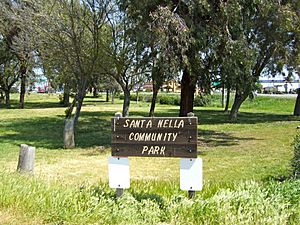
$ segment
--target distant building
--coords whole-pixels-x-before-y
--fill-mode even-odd
[[[143,84],[142,90],[148,92],[152,92],[153,91],[153,87],[152,82],[147,82]]]
[[[52,89],[46,77],[42,76],[38,77],[35,81],[36,82],[32,82],[29,87],[29,91],[34,92],[41,93],[45,93],[52,92],[49,90],[53,90]]]
[[[262,91],[268,93],[266,92],[287,93],[292,93],[296,91],[296,89],[300,88],[300,80],[298,76],[297,75],[297,79],[292,79],[292,78],[289,80],[285,79],[282,75],[278,75],[274,77],[268,76],[270,77],[261,77],[259,80],[259,82],[262,86]]]
[[[162,88],[162,91],[168,92],[172,92],[174,93],[179,92],[181,91],[181,87],[179,82],[178,81],[178,80],[177,80],[174,79],[170,80],[166,82],[163,84],[161,90]]]
[[[161,91],[166,92],[174,92],[172,93],[180,92],[180,84],[177,80],[173,79],[174,80],[170,80],[165,82],[164,83],[161,88]],[[153,87],[152,82],[147,82],[146,84],[145,82],[142,88],[143,91],[151,92],[153,91]]]

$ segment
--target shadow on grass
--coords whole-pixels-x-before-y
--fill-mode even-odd
[[[254,138],[242,137],[236,137],[229,133],[214,131],[216,130],[207,130],[201,129],[201,125],[217,125],[226,123],[230,123],[228,115],[221,110],[214,110],[198,109],[193,112],[197,115],[200,128],[198,131],[198,145],[207,147],[226,146],[240,145],[242,141],[255,140],[259,140]],[[247,112],[240,112],[236,124],[247,124],[268,123],[286,121],[299,121],[300,118],[289,115],[279,114]],[[169,116],[173,116],[177,117],[179,115],[173,110],[167,110],[162,113],[156,113],[156,116],[166,117]]]
[[[260,140],[255,138],[237,137],[232,135],[228,133],[220,132],[212,130],[200,130],[202,129],[198,130],[198,146],[207,147],[227,146],[239,145],[241,141],[256,140]]]
[[[25,104],[24,108],[27,109],[35,109],[54,108],[65,108],[67,107],[60,103],[58,99],[57,102],[51,101],[38,101],[32,102],[34,101],[29,101],[25,102]],[[85,100],[83,106],[92,105],[96,105],[96,103],[105,103],[105,101],[98,98],[91,98]],[[10,105],[9,109],[19,109],[19,102],[16,100],[11,100],[11,107]],[[0,106],[0,108],[7,108],[5,104],[1,103]]]
[[[247,124],[266,123],[284,121],[299,121],[299,118],[295,117],[291,115],[281,114],[264,113],[250,112],[240,112],[238,115],[237,121],[234,123],[241,124]],[[212,110],[196,110],[195,113],[198,116],[199,120],[199,124],[210,125],[226,123],[230,123],[228,114],[223,112],[224,111]]]
[[[29,144],[38,147],[42,147],[50,149],[58,149],[63,147],[63,139],[64,117],[60,116],[26,119],[17,119],[1,122],[0,132],[3,133],[0,137],[0,143],[12,143],[18,146],[23,143]],[[97,146],[109,147],[111,142],[111,123],[110,118],[114,117],[114,112],[108,111],[101,111],[85,112],[83,111],[80,116],[78,125],[75,133],[77,147],[85,148]],[[200,129],[198,133],[199,139],[199,145],[212,146],[225,146],[238,145],[240,141],[249,140],[252,138],[241,138],[232,136],[230,133],[225,133],[212,130],[201,130],[201,124],[207,125],[222,124],[228,121],[228,115],[219,110],[194,110],[199,119]],[[287,115],[283,115],[263,113],[258,113],[240,112],[239,117],[238,124],[245,124],[266,123],[270,122],[299,120],[299,118]],[[156,113],[156,117],[174,117],[178,116],[178,111],[164,109],[164,111]],[[27,107],[56,107],[60,104],[48,102],[44,103],[27,103]],[[148,112],[131,111],[129,115],[143,117],[148,116]]]
[[[63,148],[63,140],[64,116],[57,116],[55,117],[48,117],[29,119],[16,119],[2,123],[0,130],[3,133],[0,137],[0,143],[12,143],[18,146],[21,144],[28,144],[37,147],[41,147],[51,149],[56,149]],[[111,127],[110,120],[105,119],[112,113],[110,112],[98,112],[88,113],[82,112],[78,125],[76,129],[75,137],[76,147],[84,148],[96,146],[109,146],[111,141]]]
[[[163,207],[165,202],[164,201],[163,197],[157,194],[153,193],[149,193],[141,192],[142,193],[135,192],[131,192],[131,193],[136,200],[140,202],[143,200],[151,200],[149,201],[154,202],[158,204],[161,208]]]
[[[65,107],[57,101],[58,102],[46,102],[48,101],[42,102],[33,102],[27,101],[29,102],[25,102],[25,104],[24,108],[27,109],[37,109],[50,108],[54,108]],[[11,100],[11,107],[10,105],[9,109],[19,109],[19,102],[16,100]],[[4,104],[0,104],[0,108],[7,108]]]
[[[250,112],[240,112],[238,115],[238,120],[234,123],[239,124],[247,124],[266,123],[270,122],[289,121],[299,121],[300,119],[299,117],[291,116],[293,115],[281,114],[264,113]],[[194,109],[194,114],[198,117],[198,121],[199,125],[215,125],[227,123],[231,123],[229,120],[229,115],[221,110],[217,110],[197,109],[195,111]],[[166,111],[162,113],[156,113],[156,117],[163,116],[161,117],[168,116],[172,116],[176,117],[178,116],[178,112],[173,110],[174,109],[168,110],[166,108]],[[133,113],[130,114],[133,115]]]
[[[57,117],[43,117],[45,118],[23,119],[16,119],[2,123],[1,126],[1,130],[4,131],[0,138],[0,143],[12,143],[18,146],[22,143],[32,145],[36,147],[43,147],[52,149],[55,148],[59,148],[63,147],[62,144],[63,139],[62,135],[63,127],[63,120]]]
[[[253,112],[239,112],[237,121],[234,123],[239,124],[246,124],[267,123],[271,122],[290,121],[300,121],[300,117],[296,117],[292,115],[282,114],[263,113]],[[199,125],[215,125],[227,123],[232,123],[229,119],[229,114],[222,111],[224,110],[209,110],[204,108],[202,109],[198,109],[194,110],[194,114],[198,117],[198,121]],[[155,117],[178,117],[178,110],[164,108],[164,112],[159,111],[155,113]],[[147,117],[149,112],[139,112],[131,111],[129,115],[133,117],[138,116],[143,116]]]

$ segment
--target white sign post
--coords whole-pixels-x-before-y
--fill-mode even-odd
[[[195,193],[195,191],[199,191],[202,190],[203,185],[202,160],[201,158],[193,158],[187,159],[189,158],[182,158],[180,161],[180,189],[183,190],[188,191],[189,195],[190,198],[194,197]]]
[[[116,193],[117,197],[120,197],[123,193],[124,189],[129,188],[130,186],[130,174],[129,163],[129,159],[125,157],[109,157],[108,161],[109,185],[110,188],[116,188]]]
[[[116,194],[119,198],[123,193],[124,189],[130,187],[130,179],[129,160],[126,156],[143,156],[144,151],[147,150],[149,155],[151,151],[152,156],[160,156],[164,155],[166,157],[170,156],[177,157],[196,157],[194,158],[181,158],[180,163],[180,189],[183,190],[188,191],[189,198],[195,197],[195,191],[199,191],[202,190],[203,184],[202,159],[197,157],[197,119],[192,121],[190,117],[194,117],[194,113],[188,113],[188,118],[183,119],[177,124],[182,124],[176,127],[175,125],[171,126],[172,119],[162,119],[156,123],[158,127],[159,122],[164,128],[173,129],[183,128],[185,123],[189,126],[194,126],[189,128],[187,132],[189,132],[187,138],[185,136],[179,140],[181,144],[180,148],[186,147],[184,152],[182,152],[179,156],[174,149],[167,155],[165,155],[165,149],[167,144],[168,144],[172,147],[173,144],[165,143],[171,140],[175,141],[179,133],[165,133],[163,140],[161,140],[163,133],[161,133],[159,141],[155,139],[151,144],[152,148],[149,149],[147,145],[150,139],[143,143],[142,150],[139,154],[130,152],[129,149],[134,150],[134,144],[127,141],[133,139],[137,134],[137,140],[141,129],[147,129],[148,125],[151,129],[154,121],[158,121],[153,119],[145,123],[146,119],[142,120],[137,119],[130,122],[130,119],[122,120],[124,122],[120,122],[122,115],[121,113],[116,113],[112,123],[113,132],[112,137],[114,146],[112,148],[114,157],[109,157],[108,161],[109,183],[110,188],[116,188]],[[134,133],[131,131],[124,132],[128,127],[131,128],[139,128],[138,132]],[[146,134],[150,137],[149,134],[155,134],[157,138],[158,134],[150,130],[148,133],[144,133],[144,138]],[[116,128],[121,129],[122,133],[116,133]],[[159,147],[160,142],[163,142],[163,149]],[[122,155],[120,152],[120,147],[124,148]],[[189,145],[193,142],[192,146],[194,149]],[[149,124],[144,127],[143,124]],[[186,143],[183,147],[182,143]],[[194,153],[191,155],[188,153]]]

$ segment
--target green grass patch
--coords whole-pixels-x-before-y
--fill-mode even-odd
[[[249,181],[236,184],[229,188],[216,187],[217,191],[213,193],[207,194],[210,189],[205,189],[193,200],[188,199],[179,191],[177,186],[171,183],[139,182],[133,182],[132,187],[122,198],[115,198],[113,192],[104,184],[99,184],[92,186],[65,186],[58,184],[48,185],[37,179],[16,174],[0,173],[1,185],[0,208],[7,208],[12,207],[19,211],[26,212],[26,216],[42,219],[43,223],[58,224],[156,224],[164,223],[169,224],[283,224],[298,224],[300,217],[300,205],[298,201],[300,197],[299,180],[289,180],[281,183],[274,181],[262,184],[257,182]],[[160,192],[167,189],[167,195]]]
[[[0,109],[0,172],[0,215],[6,216],[5,223],[13,223],[13,217],[11,212],[15,212],[20,224],[48,223],[54,224],[224,224],[296,224],[299,219],[299,194],[300,186],[298,180],[275,181],[285,179],[292,174],[291,162],[293,155],[292,144],[300,118],[292,116],[295,99],[280,97],[257,97],[244,103],[240,111],[237,123],[228,123],[228,116],[220,106],[220,95],[212,95],[210,107],[195,107],[194,113],[199,117],[198,134],[198,152],[204,163],[204,188],[194,200],[187,200],[185,192],[179,190],[179,159],[171,158],[130,158],[131,186],[122,199],[115,199],[113,190],[108,188],[107,158],[110,154],[111,120],[115,113],[122,110],[122,101],[117,99],[115,105],[105,101],[105,94],[98,98],[87,97],[84,103],[76,132],[76,149],[64,150],[62,138],[65,108],[60,105],[58,95],[32,94],[26,97],[25,110],[17,109],[17,95],[12,96],[12,109]],[[34,178],[15,174],[17,165],[19,146],[24,143],[37,147]],[[131,101],[130,116],[147,116],[150,106],[149,102]],[[157,104],[156,116],[178,116],[179,106]]]

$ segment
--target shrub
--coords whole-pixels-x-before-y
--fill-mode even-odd
[[[202,106],[207,106],[211,105],[211,95],[197,95],[194,99],[194,106],[199,106],[204,107]]]
[[[293,170],[293,174],[294,174],[296,178],[300,178],[300,132],[298,131],[294,139],[293,145],[294,147],[294,157],[293,157],[291,162]]]
[[[180,97],[179,95],[175,95],[163,94],[165,95],[160,95],[159,102],[160,104],[173,105],[180,105]]]
[[[151,102],[152,100],[152,93],[150,94],[145,94],[143,98],[143,101],[147,102]],[[159,97],[158,95],[156,101],[159,102]]]
[[[61,94],[58,95],[59,101],[59,103],[62,104],[64,103],[63,95]]]
[[[130,95],[130,100],[133,101],[137,101],[137,97],[136,93]],[[138,97],[138,101],[144,101],[144,96],[141,94],[139,94]]]
[[[10,91],[10,93],[19,93],[19,91],[17,87],[12,87]]]
[[[119,98],[120,100],[124,100],[124,94],[119,94]]]
[[[138,101],[151,102],[152,94],[146,93],[148,94],[143,93],[139,93],[138,96]],[[130,100],[132,101],[136,101],[137,100],[137,96],[136,93],[132,93],[130,96]],[[124,95],[123,93],[119,93],[117,97],[119,97],[120,100],[124,100]]]
[[[180,105],[180,95],[178,94],[173,94],[159,93],[157,97],[156,103],[157,102],[161,103],[159,104],[170,105]],[[211,106],[213,103],[213,101],[219,101],[219,99],[210,95],[199,95],[195,97],[194,102],[194,106]],[[151,94],[147,93],[139,93],[138,97],[138,101],[149,102],[151,102],[152,98],[152,92]],[[137,99],[136,93],[132,93],[130,96],[130,100],[132,101],[136,101]],[[124,100],[124,94],[120,94],[119,97],[120,100]]]

